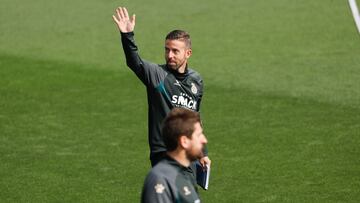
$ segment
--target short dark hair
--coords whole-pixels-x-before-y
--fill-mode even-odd
[[[171,32],[167,34],[166,39],[167,40],[177,40],[184,41],[187,47],[190,48],[191,48],[191,41],[189,33],[185,32],[187,31],[181,30],[175,30],[171,31]]]
[[[163,123],[162,133],[167,150],[168,151],[173,151],[178,147],[179,137],[183,135],[188,136],[186,137],[191,138],[194,131],[194,127],[197,122],[201,123],[200,122],[200,118],[199,113],[187,109],[181,108],[175,108],[170,111],[170,112],[165,119]]]

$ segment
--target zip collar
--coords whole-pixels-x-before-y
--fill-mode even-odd
[[[185,70],[185,72],[183,73],[179,73],[178,71],[174,70],[167,66],[166,66],[169,71],[170,72],[177,78],[175,79],[181,80],[185,79],[189,74],[188,65],[186,65]]]

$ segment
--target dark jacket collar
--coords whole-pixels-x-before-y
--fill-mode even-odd
[[[188,75],[189,74],[188,65],[186,65],[185,70],[185,72],[183,73],[179,73],[178,71],[174,70],[171,68],[167,66],[166,66],[169,72],[171,72],[176,78],[177,79],[181,80],[185,79]]]
[[[164,158],[165,161],[170,164],[177,168],[179,168],[179,169],[184,171],[185,169],[186,171],[189,170],[189,167],[186,167],[182,165],[177,161],[168,155],[167,154]]]

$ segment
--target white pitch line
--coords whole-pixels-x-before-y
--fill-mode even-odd
[[[357,27],[359,34],[360,32],[360,16],[358,8],[356,2],[356,0],[349,0],[349,4],[352,11],[353,17],[355,21],[355,23]]]

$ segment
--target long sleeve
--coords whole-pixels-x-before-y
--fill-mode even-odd
[[[144,65],[138,53],[138,49],[135,43],[134,37],[134,33],[132,32],[128,32],[130,33],[121,33],[121,38],[122,44],[126,59],[127,66],[144,82],[145,73],[144,72]]]
[[[141,203],[166,203],[175,202],[175,198],[173,193],[172,195],[172,190],[164,179],[156,176],[154,174],[150,174],[147,178],[144,185],[141,197]]]
[[[160,79],[164,77],[165,73],[158,64],[152,63],[148,61],[144,60],[141,59],[138,52],[138,48],[135,43],[134,37],[134,33],[132,32],[128,32],[130,33],[121,33],[121,38],[122,44],[126,59],[127,66],[129,67],[146,86],[156,86],[160,83]]]

